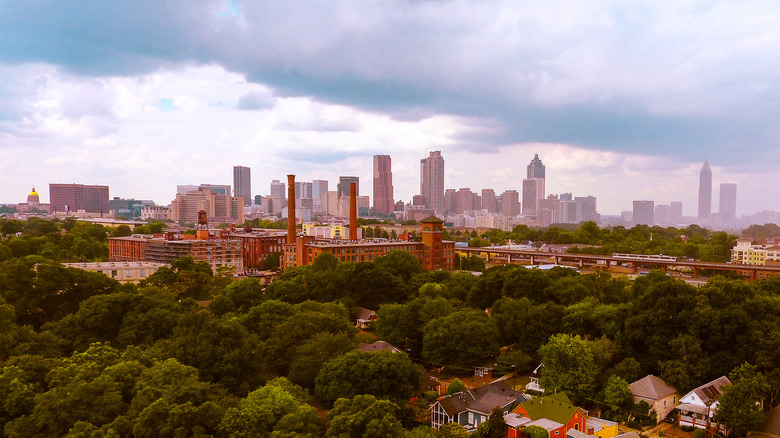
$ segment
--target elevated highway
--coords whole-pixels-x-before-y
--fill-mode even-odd
[[[669,267],[682,267],[692,269],[697,277],[701,269],[735,272],[752,280],[769,276],[780,275],[780,266],[758,266],[726,263],[706,262],[687,260],[670,260],[669,256],[664,259],[640,258],[621,256],[568,253],[560,253],[529,250],[515,250],[471,247],[469,248],[456,248],[456,252],[465,255],[475,255],[485,258],[486,262],[501,263],[510,263],[536,265],[544,263],[550,263],[583,267],[603,267],[608,269],[612,266],[623,264],[630,266],[635,273],[640,266],[663,269],[666,273]]]

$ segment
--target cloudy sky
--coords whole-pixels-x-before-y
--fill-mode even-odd
[[[82,1],[0,0],[0,202],[23,202],[33,184],[47,202],[49,182],[110,185],[110,195],[170,203],[177,184],[232,184],[232,165],[251,166],[253,194],[269,194],[269,182],[293,172],[300,182],[355,174],[361,178],[361,194],[371,194],[372,154],[392,155],[396,198],[407,201],[419,191],[419,160],[435,149],[445,157],[446,188],[518,189],[534,152],[547,164],[547,192],[597,196],[601,214],[617,214],[635,199],[649,199],[661,204],[683,200],[685,215],[695,215],[699,169],[706,157],[713,168],[713,209],[717,211],[718,183],[738,183],[738,214],[780,209],[780,147],[780,3],[773,1],[562,1],[558,2],[401,0],[287,1]]]

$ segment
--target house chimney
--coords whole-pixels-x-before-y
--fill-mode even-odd
[[[357,228],[357,193],[356,183],[352,182],[350,185],[350,240],[354,241],[358,241]]]
[[[295,205],[295,175],[289,174],[291,175],[287,175],[288,179],[288,211],[287,234],[287,244],[296,244],[296,228]]]

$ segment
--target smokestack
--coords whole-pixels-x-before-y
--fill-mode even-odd
[[[350,185],[350,240],[354,241],[358,240],[357,233],[357,192],[356,183],[352,182]]]
[[[287,240],[287,244],[295,244],[296,240],[296,228],[295,205],[295,175],[289,174],[291,175],[287,175],[288,179],[288,209]]]

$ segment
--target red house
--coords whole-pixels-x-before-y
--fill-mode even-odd
[[[510,413],[504,416],[507,426],[507,438],[523,437],[522,428],[530,426],[539,426],[548,431],[550,438],[566,438],[570,429],[587,432],[587,418],[584,410],[573,405],[564,392],[532,399],[520,404]]]

